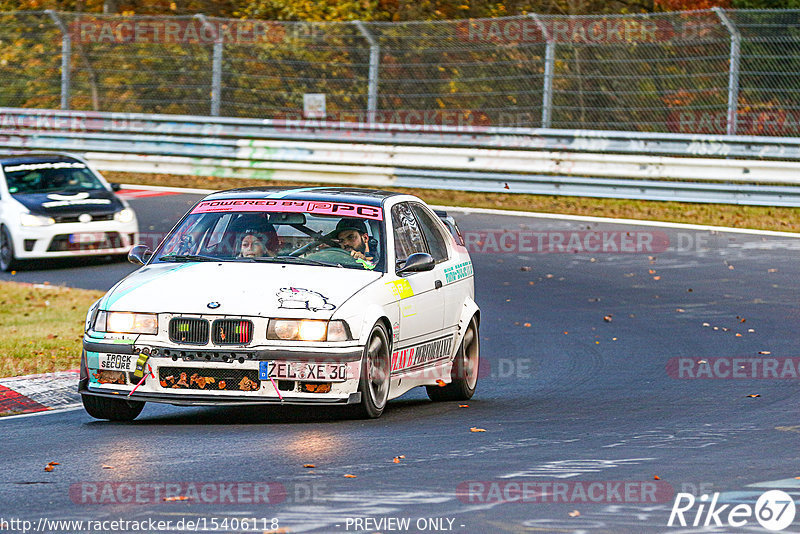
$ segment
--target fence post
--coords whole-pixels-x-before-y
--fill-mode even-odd
[[[737,131],[737,122],[739,82],[740,45],[741,37],[739,32],[733,23],[720,7],[712,8],[728,31],[731,39],[730,52],[727,116],[727,135],[735,135]]]
[[[71,39],[68,29],[56,12],[48,9],[46,12],[62,32],[62,46],[61,69],[61,81],[60,108],[63,110],[69,110],[70,77],[71,71],[70,65],[71,61]]]
[[[368,96],[367,115],[369,123],[373,123],[376,119],[379,72],[380,48],[379,44],[363,23],[362,21],[353,21],[361,34],[367,41],[370,47],[369,73],[368,76]]]
[[[534,19],[546,41],[543,88],[541,128],[550,128],[552,120],[552,87],[554,71],[555,49],[555,41],[551,36],[545,25],[539,16],[536,13],[529,15]]]
[[[211,116],[219,116],[221,104],[223,44],[223,36],[207,19],[205,15],[196,13],[195,17],[199,19],[203,25],[214,38],[212,66],[211,108],[210,113]]]

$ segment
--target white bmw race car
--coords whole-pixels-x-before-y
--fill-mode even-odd
[[[139,229],[135,214],[125,202],[114,194],[114,187],[93,171],[85,161],[70,155],[47,153],[32,153],[0,157],[0,270],[8,271],[14,269],[21,260],[33,258],[64,257],[91,255],[126,254],[132,247]]]
[[[267,188],[240,189],[211,194],[193,206],[153,253],[140,244],[129,253],[132,261],[143,264],[92,306],[87,315],[79,389],[88,414],[100,419],[133,420],[148,401],[179,405],[272,404],[347,405],[358,417],[379,417],[390,400],[417,386],[426,386],[431,400],[465,400],[472,396],[477,385],[479,356],[479,309],[475,302],[472,264],[455,221],[412,196],[381,191],[326,187],[278,190]]]

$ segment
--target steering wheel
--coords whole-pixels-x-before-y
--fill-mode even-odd
[[[355,257],[351,256],[350,252],[338,247],[328,247],[305,256],[308,258],[329,263],[335,263],[354,266],[360,264]]]

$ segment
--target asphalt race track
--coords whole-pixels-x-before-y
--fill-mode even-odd
[[[800,239],[539,218],[456,213],[456,218],[477,252],[473,252],[477,297],[481,310],[481,376],[476,396],[464,408],[455,403],[431,404],[421,389],[392,402],[380,420],[356,421],[340,418],[335,410],[183,408],[150,404],[132,425],[95,421],[81,410],[0,420],[3,466],[0,472],[0,518],[27,519],[39,526],[40,519],[185,521],[172,530],[192,530],[187,521],[225,532],[241,532],[246,518],[257,518],[257,532],[449,532],[472,533],[563,532],[767,532],[751,514],[742,527],[703,528],[708,507],[700,514],[700,494],[717,495],[717,508],[728,505],[718,517],[724,522],[735,503],[753,505],[767,489],[781,489],[797,499],[800,494],[798,378],[786,369],[797,369],[798,297]],[[661,244],[652,252],[527,252],[520,238],[526,231],[584,238],[590,229],[613,241],[647,234]],[[126,263],[101,261],[85,268],[63,262],[1,278],[105,289],[134,268]],[[177,195],[133,200],[143,231],[165,232],[198,196]],[[178,483],[184,497],[190,482],[234,486],[233,503],[224,495],[165,501],[151,489]],[[688,527],[666,526],[678,492],[697,495],[697,503],[684,514]],[[683,364],[715,371],[697,379],[677,378]],[[754,376],[770,359],[779,367],[765,378],[723,378],[735,374]],[[121,483],[142,484],[142,503]],[[269,483],[269,504],[255,487]],[[51,461],[60,462],[51,473],[42,468]],[[797,522],[782,532],[800,532]]]

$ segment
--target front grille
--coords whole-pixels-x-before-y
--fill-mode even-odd
[[[209,335],[209,323],[206,319],[190,318],[172,318],[169,324],[169,334],[170,340],[176,343],[187,344],[204,345],[208,343]]]
[[[247,392],[256,391],[260,388],[259,370],[250,369],[187,368],[178,367],[159,367],[159,382],[162,388],[173,389],[190,389],[194,390]]]
[[[212,329],[212,339],[214,344],[221,345],[237,345],[248,344],[252,340],[253,332],[253,323],[248,320],[225,319],[214,321]]]
[[[72,223],[79,222],[79,215],[71,215],[69,216],[55,216],[53,217],[56,223]],[[92,215],[92,221],[106,221],[113,220],[114,216],[114,213],[107,214],[100,214]]]

